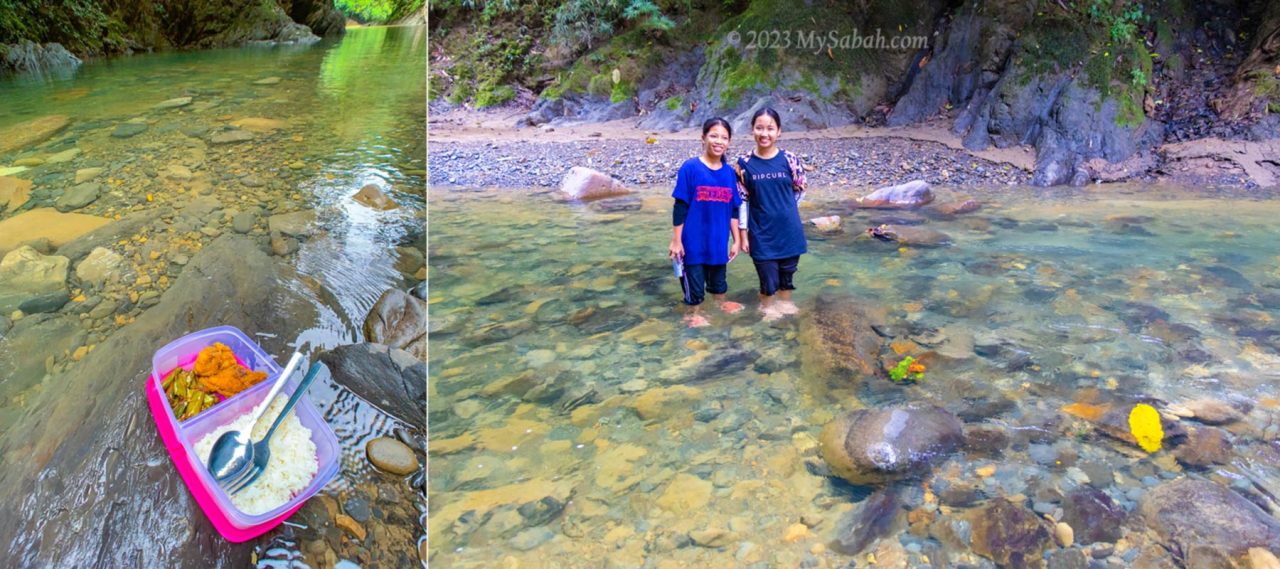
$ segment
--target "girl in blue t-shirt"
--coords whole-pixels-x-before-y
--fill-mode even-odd
[[[703,124],[702,155],[686,160],[680,168],[674,190],[673,233],[669,248],[669,258],[683,262],[683,274],[680,279],[688,311],[684,321],[691,327],[705,326],[710,322],[699,311],[705,292],[711,293],[723,311],[731,313],[741,310],[743,305],[724,299],[727,292],[726,266],[739,252],[737,213],[742,202],[736,187],[736,174],[724,159],[731,137],[731,126],[723,118],[711,118]]]
[[[740,216],[741,249],[752,257],[759,279],[760,309],[767,321],[799,312],[791,297],[794,274],[797,270],[799,257],[808,250],[798,206],[805,190],[804,168],[798,157],[792,153],[778,149],[776,143],[781,131],[781,123],[778,112],[766,106],[753,114],[751,125],[756,144],[753,151],[738,158],[735,167],[738,177],[738,189],[745,203]]]

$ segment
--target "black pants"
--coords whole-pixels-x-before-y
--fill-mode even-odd
[[[723,294],[727,293],[726,265],[685,265],[683,276],[680,280],[684,294],[684,302],[688,305],[693,306],[701,304],[704,299],[704,291],[713,294]]]
[[[797,271],[799,256],[772,260],[753,260],[758,276],[760,284],[760,293],[766,296],[772,296],[779,290],[794,290],[793,275]]]

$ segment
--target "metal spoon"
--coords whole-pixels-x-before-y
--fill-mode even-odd
[[[214,444],[208,462],[208,469],[218,484],[224,486],[229,482],[237,479],[250,469],[253,459],[253,448],[250,443],[250,434],[271,402],[283,387],[290,376],[302,360],[302,353],[294,352],[283,371],[276,379],[260,408],[250,424],[249,434],[233,430],[221,435]]]
[[[234,479],[223,485],[228,494],[235,494],[251,484],[263,473],[270,459],[270,451],[269,442],[275,431],[280,425],[308,388],[323,366],[320,362],[315,362],[310,367],[307,373],[290,397],[263,438],[253,444],[252,465],[244,476],[239,479]]]

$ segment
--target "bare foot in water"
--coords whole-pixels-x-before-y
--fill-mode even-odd
[[[783,315],[794,315],[799,313],[799,308],[794,302],[787,300],[778,300],[775,304],[776,310]]]
[[[742,304],[730,301],[726,301],[719,304],[720,309],[724,312],[728,314],[733,314],[741,311],[744,307]]]
[[[683,321],[691,328],[704,327],[710,324],[709,320],[704,316],[700,314],[693,314],[684,317]]]
[[[766,305],[768,306],[763,305],[759,308],[763,316],[763,321],[768,322],[775,321],[784,317],[784,315],[775,304]]]

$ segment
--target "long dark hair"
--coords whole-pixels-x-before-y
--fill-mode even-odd
[[[772,107],[765,107],[756,111],[753,115],[751,121],[752,128],[754,126],[755,122],[759,117],[767,115],[775,121],[779,131],[782,131],[782,124],[778,113]]]
[[[713,117],[704,121],[702,128],[702,136],[704,137],[708,134],[709,130],[715,126],[719,125],[725,128],[731,140],[732,136],[732,128],[728,121],[721,117]],[[725,155],[721,155],[721,161],[722,165],[727,164],[725,157]],[[727,147],[725,154],[729,153]]]

